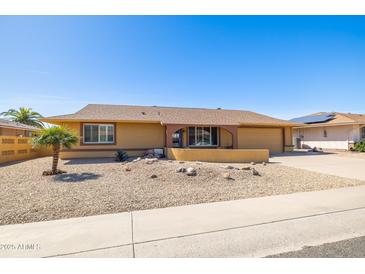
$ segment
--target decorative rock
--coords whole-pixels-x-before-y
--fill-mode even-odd
[[[262,162],[262,165],[265,166],[266,166],[266,162]]]
[[[195,169],[191,167],[190,167],[186,169],[186,174],[189,176],[196,176],[197,174],[196,169]]]
[[[180,167],[176,170],[177,173],[181,173],[179,172],[184,173],[187,171],[186,168],[182,167]]]
[[[251,165],[256,165],[256,163],[255,162],[251,162]]]
[[[155,174],[153,174],[149,177],[152,179],[157,178],[157,175]]]
[[[197,166],[198,165],[202,165],[203,163],[199,161],[196,161]]]
[[[158,159],[156,158],[146,158],[145,160],[146,164],[153,164],[153,163],[158,161]]]
[[[132,170],[130,167],[126,167],[125,170],[126,171],[128,172]]]
[[[260,176],[260,173],[254,168],[252,168],[252,174],[255,176]]]
[[[228,166],[223,166],[224,169],[234,169],[236,168],[230,165],[226,165]]]
[[[224,172],[223,174],[223,178],[227,179],[228,180],[232,179],[232,177],[231,177],[229,172]]]
[[[42,175],[45,176],[50,176],[59,174],[68,173],[65,171],[57,169],[56,172],[52,172],[52,170],[48,170],[43,172]]]
[[[182,161],[179,161],[179,164],[184,164],[186,162]]]
[[[139,157],[135,159],[131,162],[136,162],[141,160],[141,157]]]
[[[251,170],[251,167],[242,167],[242,170]]]

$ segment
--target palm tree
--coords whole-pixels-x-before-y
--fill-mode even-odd
[[[59,155],[61,147],[70,148],[77,143],[78,138],[71,132],[65,128],[58,126],[54,126],[56,127],[44,128],[42,129],[39,135],[33,138],[32,141],[34,147],[44,146],[45,147],[52,147],[53,152],[53,156],[52,171],[46,171],[42,174],[47,175],[54,175],[60,173],[65,173],[57,169],[59,159]]]
[[[22,123],[27,125],[34,126],[39,128],[43,128],[43,124],[40,120],[43,116],[37,112],[33,111],[31,108],[21,107],[20,106],[19,110],[11,109],[5,112],[2,112],[0,115],[9,117],[11,121]]]

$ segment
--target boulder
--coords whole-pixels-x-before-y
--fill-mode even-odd
[[[262,165],[265,166],[266,166],[266,162],[262,162]]]
[[[197,174],[197,173],[196,169],[195,169],[191,167],[190,167],[186,169],[186,174],[189,176],[196,176]]]
[[[184,164],[186,162],[182,161],[179,161],[179,164]]]
[[[242,167],[242,170],[251,170],[251,167]]]
[[[259,172],[254,168],[252,168],[252,174],[255,176],[261,176]]]
[[[146,158],[145,160],[146,164],[153,164],[153,163],[158,161],[158,159],[156,158]]]
[[[178,167],[180,168],[177,168],[176,172],[179,173],[185,173],[187,171],[186,168],[182,167]]]
[[[228,169],[234,169],[236,168],[230,165],[226,165],[228,166],[224,166],[221,168]]]
[[[222,174],[223,178],[224,178],[228,180],[232,179],[232,177],[231,177],[229,172],[225,172]]]
[[[251,162],[251,165],[256,165],[256,163],[255,162]]]
[[[136,162],[141,160],[141,157],[139,157],[135,159],[131,162]]]

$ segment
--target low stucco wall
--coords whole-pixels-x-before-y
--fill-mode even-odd
[[[186,161],[194,161],[217,162],[235,163],[254,162],[268,162],[269,158],[269,149],[194,149],[172,148],[167,148],[167,155],[168,159]]]
[[[40,157],[52,155],[51,149],[47,148],[38,148],[36,149],[32,147],[31,142],[31,137],[24,137],[4,136],[0,136],[0,163],[5,163],[13,161],[24,160]]]

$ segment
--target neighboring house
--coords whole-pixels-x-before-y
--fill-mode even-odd
[[[248,111],[216,109],[188,108],[147,106],[106,105],[90,104],[74,114],[55,116],[41,119],[42,121],[63,126],[73,130],[79,137],[79,144],[71,149],[62,151],[61,158],[112,157],[117,149],[123,149],[133,156],[141,155],[150,149],[165,148],[226,148],[235,149],[239,148],[250,149],[267,148],[272,153],[292,150],[292,128],[296,123],[278,119]]]
[[[39,130],[39,128],[8,120],[4,119],[0,119],[0,136],[10,136],[27,137],[31,137],[33,133]]]
[[[295,148],[315,148],[348,150],[353,147],[354,144],[362,139],[365,139],[365,115],[361,114],[344,113],[334,112],[328,113],[321,112],[297,118],[290,120],[293,122],[304,123],[304,126],[295,127],[293,132]]]

